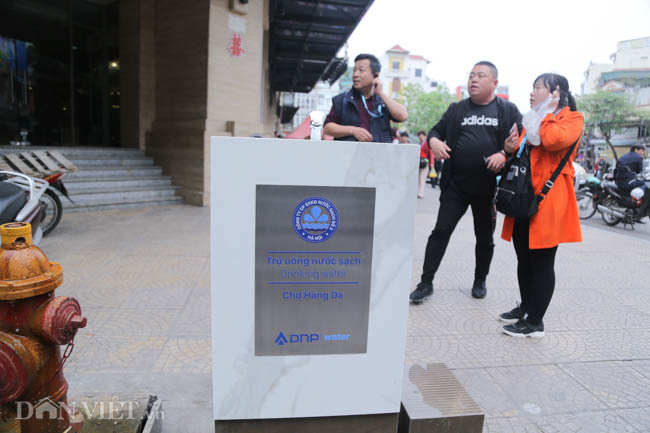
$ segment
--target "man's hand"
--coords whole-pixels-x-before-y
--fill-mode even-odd
[[[511,129],[510,131],[510,135],[506,138],[504,145],[504,150],[509,154],[513,153],[517,145],[519,137],[518,129],[516,123],[515,123]]]
[[[357,141],[364,142],[371,142],[373,138],[369,131],[363,128],[359,127],[355,127],[354,131],[352,135],[354,136]]]
[[[375,78],[374,81],[373,85],[374,87],[374,91],[378,93],[381,97],[383,93],[383,88],[381,80],[379,78]]]
[[[431,148],[432,152],[437,160],[442,160],[450,158],[449,152],[451,151],[451,148],[447,146],[444,142],[434,137],[429,140],[429,147]]]
[[[504,165],[506,161],[506,157],[500,151],[491,155],[487,159],[486,164],[488,169],[496,173],[500,172]]]

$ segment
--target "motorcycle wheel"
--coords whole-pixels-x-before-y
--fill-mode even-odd
[[[607,213],[601,212],[602,220],[609,226],[614,226],[618,224],[621,220],[621,218],[615,216]],[[603,206],[611,209],[616,202],[612,197],[608,197],[602,201],[601,204]]]
[[[576,195],[580,219],[587,219],[592,217],[596,213],[597,209],[596,203],[593,198],[593,194],[587,189],[582,189],[577,191]]]
[[[57,194],[53,191],[48,189],[40,198],[41,203],[44,205],[45,213],[40,225],[43,231],[43,236],[47,236],[50,232],[56,228],[60,221],[62,216],[62,204]]]

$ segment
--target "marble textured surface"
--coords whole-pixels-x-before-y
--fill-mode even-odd
[[[216,420],[332,416],[394,413],[399,411],[412,261],[412,246],[419,147],[411,145],[213,137],[211,148],[211,235],[213,394],[214,415]],[[367,354],[325,355],[270,357],[254,357],[254,300],[255,184],[376,187],[376,205]]]

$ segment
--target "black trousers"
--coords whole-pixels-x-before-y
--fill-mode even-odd
[[[536,325],[540,324],[550,303],[554,291],[555,281],[554,264],[557,247],[541,249],[529,249],[529,219],[517,219],[515,223],[512,238],[518,261],[517,273],[521,299],[521,308],[528,313],[528,321]]]
[[[465,213],[468,207],[471,206],[474,224],[474,231],[476,239],[475,254],[475,278],[483,280],[487,277],[494,250],[493,234],[495,226],[495,212],[492,197],[474,196],[463,193],[450,181],[441,194],[439,211],[435,227],[428,239],[421,278],[422,282],[431,283],[438,269],[446,250],[451,236],[458,222]]]

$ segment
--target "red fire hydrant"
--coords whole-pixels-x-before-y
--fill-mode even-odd
[[[32,244],[31,227],[28,223],[9,223],[0,226],[1,245],[0,252],[0,433],[58,433],[71,432],[71,412],[67,400],[68,385],[63,375],[62,368],[73,347],[72,343],[78,329],[86,326],[86,318],[82,317],[79,302],[71,297],[54,297],[54,290],[64,282],[60,263],[49,262],[43,252]],[[60,345],[68,345],[62,356]]]

